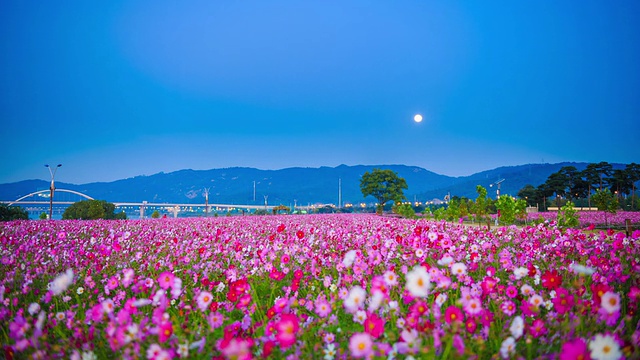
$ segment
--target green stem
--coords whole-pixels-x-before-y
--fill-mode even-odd
[[[441,359],[447,359],[452,347],[453,339],[453,337],[451,337],[450,341],[447,342],[444,352]]]

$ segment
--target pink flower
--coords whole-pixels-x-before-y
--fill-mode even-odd
[[[508,301],[503,302],[501,305],[501,309],[505,315],[510,316],[514,315],[515,314],[516,308],[515,304],[511,301],[508,300]]]
[[[473,298],[468,301],[464,307],[465,312],[470,315],[474,316],[480,314],[478,313],[482,312],[482,308],[480,300],[476,298]]]
[[[322,299],[318,299],[315,303],[315,311],[319,317],[324,318],[330,314],[331,312],[331,307],[329,303],[326,300]]]
[[[161,273],[159,277],[158,278],[158,283],[161,288],[166,290],[167,289],[172,286],[175,278],[175,275],[170,272],[166,271],[162,273]]]
[[[578,338],[571,341],[564,343],[561,349],[560,353],[559,360],[591,360],[590,353],[587,347],[587,345],[582,339]]]
[[[202,312],[205,312],[211,303],[213,299],[213,298],[212,294],[206,291],[201,291],[197,298],[197,304],[199,308]]]
[[[280,345],[280,347],[284,349],[289,347],[295,343],[296,339],[296,334],[299,328],[299,323],[298,319],[296,315],[290,314],[282,314],[279,322],[275,326],[277,333],[276,338]]]
[[[350,339],[349,343],[349,347],[352,356],[356,358],[360,358],[368,356],[371,352],[373,343],[371,337],[368,333],[355,333]]]

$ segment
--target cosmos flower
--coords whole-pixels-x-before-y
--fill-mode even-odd
[[[68,269],[63,273],[59,274],[50,284],[50,290],[53,295],[58,295],[65,291],[73,282],[73,269]]]
[[[605,335],[597,334],[593,340],[589,342],[590,355],[593,360],[617,360],[621,358],[622,354],[620,350],[620,346],[612,336],[607,334]]]
[[[212,294],[206,291],[201,291],[197,298],[197,304],[199,309],[203,312],[207,310],[213,299],[213,298]]]
[[[411,271],[407,272],[406,277],[406,288],[413,297],[419,298],[423,298],[428,296],[431,285],[431,279],[429,274],[424,267],[420,266],[415,266]]]
[[[620,312],[620,297],[616,292],[608,291],[602,295],[601,300],[601,306],[607,313],[612,314]]]
[[[352,313],[363,307],[364,303],[366,299],[366,291],[362,287],[355,285],[349,292],[343,303],[348,312]]]
[[[367,356],[371,353],[372,349],[373,342],[370,335],[367,333],[355,333],[350,337],[349,343],[350,355],[355,358],[362,358]]]

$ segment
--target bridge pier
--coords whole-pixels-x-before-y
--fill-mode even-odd
[[[147,201],[143,201],[140,207],[140,219],[144,219],[145,213],[145,207],[147,203]]]

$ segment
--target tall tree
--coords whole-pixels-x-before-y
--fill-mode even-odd
[[[602,162],[598,163],[592,163],[588,164],[586,168],[582,171],[582,175],[585,179],[592,189],[596,189],[602,190],[607,184],[607,179],[611,176],[612,172],[612,165],[607,162]]]
[[[404,178],[399,177],[396,172],[389,170],[373,169],[372,173],[366,172],[362,176],[360,184],[361,191],[364,197],[373,196],[378,201],[377,212],[381,214],[386,203],[390,201],[400,201],[406,199],[404,195],[403,191],[409,188]]]
[[[520,199],[524,199],[527,203],[527,205],[531,205],[536,203],[537,197],[537,192],[536,188],[532,185],[530,184],[526,184],[517,194],[517,195]]]
[[[488,211],[489,200],[487,196],[487,189],[480,185],[477,185],[476,188],[478,195],[473,205],[473,212],[475,215],[478,222],[482,223],[483,220]]]
[[[631,163],[626,166],[625,171],[627,174],[627,178],[631,184],[631,209],[635,209],[634,205],[636,184],[640,179],[640,165],[635,163]]]

